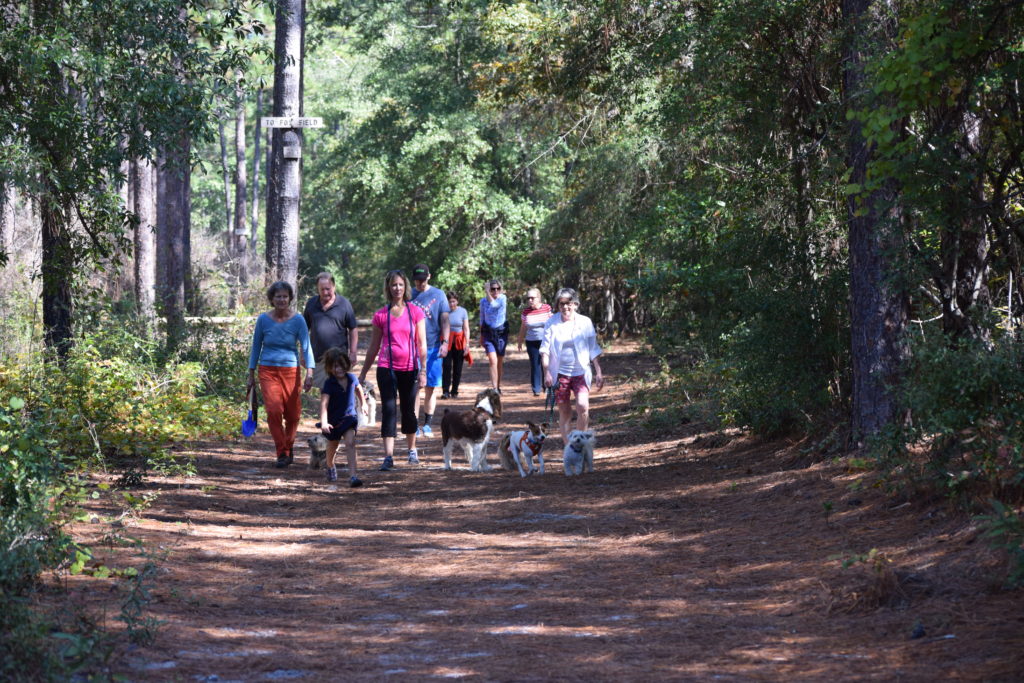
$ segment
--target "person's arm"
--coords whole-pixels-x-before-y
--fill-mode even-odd
[[[471,328],[467,312],[463,322],[463,330],[465,337],[466,345],[466,349],[468,350],[471,337]]]
[[[357,364],[358,358],[357,356],[358,352],[358,328],[354,326],[349,331],[349,358],[353,366]]]
[[[440,340],[438,357],[442,358],[446,357],[450,348],[450,327],[449,312],[442,312],[440,316]]]
[[[262,322],[262,316],[257,318],[254,329],[249,360],[249,366],[247,383],[246,388],[247,393],[255,384],[255,372],[257,363],[261,354],[264,328]]]
[[[361,384],[357,383],[354,389],[354,391],[356,402],[356,410],[357,414],[363,414],[365,399],[363,390]]]
[[[313,371],[315,364],[315,360],[313,356],[308,329],[306,325],[305,320],[300,317],[298,326],[299,328],[298,335],[301,351],[299,360],[301,366],[306,369],[306,374],[303,387],[303,391],[308,391],[312,388]]]
[[[420,385],[426,387],[426,376],[427,370],[426,366],[427,356],[427,350],[425,324],[425,319],[422,318],[416,322],[416,335],[417,349],[420,361],[420,369],[419,374],[420,380]]]
[[[594,385],[597,390],[603,389],[604,380],[598,357],[593,357],[591,361],[594,368]]]
[[[320,403],[320,418],[321,430],[324,434],[328,434],[334,427],[328,423],[328,408],[330,396],[326,393],[321,392]]]
[[[371,339],[366,353],[359,377],[360,384],[364,382],[369,369],[373,364],[377,358],[380,347],[382,336],[382,332],[380,328],[375,325],[372,328]]]

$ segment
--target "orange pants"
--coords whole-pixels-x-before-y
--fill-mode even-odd
[[[280,454],[292,450],[301,416],[301,392],[302,388],[300,367],[282,367],[258,365],[258,374],[269,430],[274,440],[276,453]]]

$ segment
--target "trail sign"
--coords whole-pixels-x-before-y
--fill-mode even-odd
[[[324,126],[322,117],[261,117],[261,125],[266,128],[320,128]]]

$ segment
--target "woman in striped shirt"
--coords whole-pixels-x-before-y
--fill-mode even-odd
[[[545,324],[552,314],[550,306],[543,302],[540,291],[534,287],[527,291],[526,296],[527,303],[521,314],[521,324],[518,339],[517,350],[521,351],[525,340],[530,363],[530,381],[534,396],[539,396],[543,388],[543,380],[540,353],[540,347],[543,337]]]

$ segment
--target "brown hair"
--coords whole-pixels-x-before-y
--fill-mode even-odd
[[[384,291],[386,302],[390,305],[392,300],[389,289],[394,280],[400,278],[405,282],[404,299],[407,302],[411,300],[410,283],[408,279],[401,270],[390,270],[385,276]]]
[[[331,347],[324,353],[323,362],[324,370],[326,374],[333,376],[335,369],[340,366],[344,372],[348,372],[351,367],[351,361],[348,355],[340,347]]]

